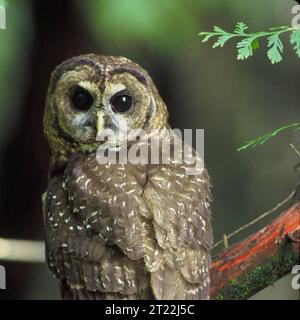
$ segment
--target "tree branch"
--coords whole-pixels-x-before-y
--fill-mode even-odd
[[[248,237],[240,243],[235,244],[219,253],[215,258],[212,264],[211,273],[211,299],[231,299],[238,300],[247,299],[264,288],[270,285],[290,272],[294,265],[299,264],[300,214],[300,203],[299,201],[283,213],[270,224]]]

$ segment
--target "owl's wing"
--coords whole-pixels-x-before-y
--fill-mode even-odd
[[[153,228],[152,234],[146,241],[145,261],[148,269],[151,274],[151,286],[156,299],[209,299],[209,275],[210,253],[213,241],[210,206],[211,198],[209,177],[202,161],[202,165],[198,175],[187,175],[188,166],[172,164],[160,167],[148,173],[148,181],[143,194],[144,203],[147,207]]]
[[[126,170],[123,166],[100,166],[97,162],[95,155],[77,157],[71,161],[62,175],[57,175],[51,179],[46,194],[44,206],[44,218],[47,262],[52,273],[61,283],[63,298],[78,299],[148,299],[153,298],[150,286],[150,278],[143,261],[143,254],[141,238],[142,222],[143,218],[139,213],[139,205],[141,201],[142,188],[136,181],[131,169]]]
[[[74,298],[87,299],[133,298],[137,299],[153,297],[150,286],[156,299],[208,299],[209,276],[208,275],[209,253],[212,241],[212,234],[210,222],[210,186],[207,174],[204,168],[198,176],[187,176],[187,166],[174,164],[153,166],[149,165],[140,166],[124,165],[99,165],[94,154],[87,156],[82,155],[70,162],[64,174],[51,179],[47,193],[44,209],[47,260],[51,271],[62,283],[65,295]]]

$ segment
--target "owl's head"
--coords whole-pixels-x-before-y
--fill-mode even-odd
[[[123,57],[103,56],[90,54],[74,57],[64,62],[56,68],[52,75],[48,91],[44,120],[44,130],[54,153],[67,156],[80,151],[94,152],[99,145],[97,138],[102,131],[108,129],[117,134],[123,131],[125,127],[129,135],[131,130],[142,129],[148,132],[165,128],[167,124],[168,112],[150,76],[138,65]]]

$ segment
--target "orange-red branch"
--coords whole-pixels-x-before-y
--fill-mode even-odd
[[[245,275],[264,263],[273,256],[280,253],[284,254],[282,244],[286,241],[291,243],[291,247],[295,255],[299,257],[300,214],[300,202],[299,202],[283,213],[270,224],[254,234],[253,234],[241,242],[233,245],[227,249],[220,252],[215,258],[212,264],[211,271],[211,298],[214,299],[218,293],[229,285],[232,280],[241,279],[241,277]]]

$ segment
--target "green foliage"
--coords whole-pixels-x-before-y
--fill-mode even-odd
[[[213,31],[214,32],[203,32],[199,33],[199,37],[204,37],[201,42],[206,42],[212,38],[216,37],[215,41],[212,47],[215,48],[224,46],[227,41],[234,38],[242,38],[237,43],[236,47],[237,49],[237,60],[245,60],[252,56],[255,51],[259,49],[261,39],[266,37],[268,47],[267,56],[273,65],[274,64],[281,62],[283,58],[282,55],[284,47],[280,37],[284,33],[290,33],[290,42],[294,47],[296,54],[300,59],[300,29],[285,26],[273,28],[270,28],[269,31],[264,31],[252,33],[247,33],[248,26],[242,22],[238,22],[235,27],[233,32],[228,32],[215,25]]]
[[[263,31],[254,33],[247,33],[248,27],[244,22],[238,22],[235,27],[233,32],[228,32],[215,25],[213,32],[203,32],[199,33],[199,36],[204,37],[201,42],[206,42],[214,37],[216,38],[212,47],[215,48],[224,46],[226,42],[233,38],[241,39],[237,43],[236,47],[237,49],[237,60],[245,60],[252,56],[254,52],[260,48],[260,42],[262,38],[266,38],[268,47],[267,56],[273,65],[274,64],[281,62],[283,58],[282,55],[284,48],[283,44],[280,38],[281,34],[286,33],[290,33],[290,42],[298,57],[300,58],[300,28],[294,28],[285,26],[273,28],[270,28],[268,32]],[[265,134],[257,138],[248,141],[237,150],[240,151],[263,144],[270,139],[276,136],[287,129],[293,128],[296,130],[300,130],[300,123],[292,123],[294,124],[287,125]]]
[[[282,59],[283,45],[279,37],[279,34],[272,34],[268,39],[268,47],[269,49],[267,53],[269,60],[273,63],[277,63],[281,61]]]
[[[241,151],[252,147],[253,148],[259,145],[261,145],[263,144],[270,139],[276,136],[283,131],[288,130],[286,129],[294,128],[294,130],[300,130],[300,123],[298,122],[299,123],[295,123],[287,125],[286,125],[271,132],[265,134],[259,137],[252,140],[247,141],[245,144],[238,148],[238,151]]]
[[[145,56],[145,48],[169,55],[175,53],[180,56],[178,42],[185,50],[185,45],[191,40],[190,36],[194,34],[197,26],[201,10],[194,0],[179,1],[169,0],[153,0],[149,1],[133,0],[99,0],[79,1],[76,2],[84,19],[95,38],[96,42],[100,41],[99,44],[102,51],[118,54],[135,58],[133,54],[139,53],[141,57]],[[180,20],[180,27],[178,23]]]
[[[12,119],[19,119],[21,111],[23,91],[30,71],[27,67],[26,62],[30,53],[31,43],[33,33],[32,24],[31,7],[29,1],[5,1],[6,5],[9,9],[11,13],[6,30],[0,30],[0,86],[1,90],[0,99],[0,149],[12,133],[14,126]],[[11,91],[11,83],[13,83],[15,89]]]
[[[293,46],[294,44],[294,49],[299,57],[300,55],[300,29],[293,31],[290,38],[290,42]]]
[[[0,0],[0,4],[3,8],[4,7],[7,5],[7,1],[5,0]]]

